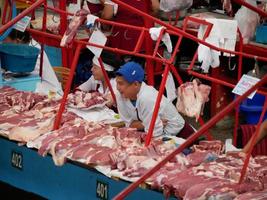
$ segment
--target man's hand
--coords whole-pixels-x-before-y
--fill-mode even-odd
[[[130,124],[131,129],[132,128],[135,128],[140,131],[144,131],[144,127],[145,128],[142,123],[141,121],[135,120]]]
[[[169,120],[163,119],[161,119],[163,126],[164,127],[167,125],[168,121]]]

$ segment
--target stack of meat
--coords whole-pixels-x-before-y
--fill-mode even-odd
[[[219,144],[215,141],[213,145],[205,143],[198,145],[197,151],[186,156],[187,161],[185,165],[181,165],[181,163],[168,163],[164,166],[148,180],[152,183],[152,188],[162,189],[167,197],[174,193],[175,197],[186,199],[184,200],[203,199],[245,199],[251,195],[266,196],[266,190],[264,191],[267,183],[266,168],[266,157],[260,157],[253,159],[251,159],[249,165],[245,180],[242,184],[238,184],[242,167],[244,162],[245,154],[240,152],[230,152],[226,154],[220,154],[217,147],[215,152],[213,148]],[[209,150],[208,146],[214,146]]]
[[[90,122],[81,121],[81,122],[72,126],[66,126],[54,131],[42,140],[38,153],[43,156],[50,152],[56,165],[63,165],[67,158],[87,164],[94,165],[101,165],[110,166],[114,169],[117,168],[122,171],[126,171],[124,173],[132,177],[131,173],[136,173],[138,177],[139,175],[137,171],[144,170],[144,169],[148,163],[150,168],[155,165],[161,156],[168,154],[166,147],[156,148],[157,144],[154,142],[150,149],[144,148],[141,142],[142,138],[142,133],[135,131],[137,130],[126,128],[114,128],[109,125],[89,123]]]
[[[31,109],[35,106],[35,104],[47,98],[45,96],[30,92],[20,91],[8,86],[3,86],[5,87],[0,88],[0,114],[2,115],[6,115],[9,113],[20,113],[24,111],[27,111]]]
[[[0,89],[0,103],[1,107],[0,118],[0,134],[9,138],[9,139],[25,143],[26,142],[33,140],[39,136],[52,130],[54,121],[59,105],[59,101],[49,100],[44,96],[29,92],[18,91],[13,88],[9,87],[4,87]],[[68,112],[63,112],[63,119],[61,125],[67,122],[72,121],[78,118],[74,113]]]
[[[103,95],[98,92],[91,92],[77,91],[74,93],[72,93],[68,95],[68,102],[69,106],[73,108],[84,109],[88,110],[89,109],[97,107],[103,107],[105,104],[107,100],[103,97]]]
[[[237,184],[239,180],[241,171],[245,158],[245,154],[240,152],[230,152],[226,154],[222,154],[224,147],[220,141],[203,141],[192,147],[193,153],[188,155],[180,154],[177,155],[150,178],[147,181],[152,187],[163,191],[167,197],[173,194],[177,197],[189,200],[196,199],[245,199],[252,195],[266,195],[264,189],[267,183],[267,178],[266,157],[257,157],[250,160],[245,180],[242,184]],[[134,130],[127,128],[115,128],[108,125],[89,123],[82,120],[77,124],[62,127],[43,138],[38,152],[42,155],[51,154],[56,165],[63,165],[67,159],[68,159],[95,166],[104,166],[108,167],[115,172],[120,172],[121,178],[127,178],[139,177],[145,173],[159,162],[163,158],[178,147],[160,139],[154,139],[148,148],[144,147],[142,143],[143,134]]]

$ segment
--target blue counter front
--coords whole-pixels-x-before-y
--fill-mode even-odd
[[[124,181],[112,179],[107,177],[93,169],[79,164],[68,162],[61,167],[55,166],[50,156],[42,157],[38,154],[36,150],[30,149],[24,146],[18,146],[17,142],[10,141],[4,138],[0,137],[0,144],[1,148],[0,155],[0,180],[13,186],[39,195],[49,199],[73,199],[77,200],[84,199],[88,200],[97,199],[111,199],[130,183]],[[143,199],[151,199],[155,200],[160,199],[165,199],[162,193],[155,191],[146,189],[138,188],[126,199],[134,199],[138,200]]]

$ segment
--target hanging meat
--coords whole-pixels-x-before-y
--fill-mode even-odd
[[[195,117],[197,121],[199,117],[202,113],[204,106],[205,103],[209,101],[209,98],[208,98],[211,88],[210,86],[202,84],[196,79],[195,79],[191,82],[187,82],[183,84],[178,88],[177,97],[177,102],[176,107],[178,111],[190,117]]]

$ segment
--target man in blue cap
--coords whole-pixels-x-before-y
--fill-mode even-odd
[[[139,63],[133,62],[128,62],[122,66],[117,72],[116,80],[117,84],[117,89],[119,93],[116,96],[117,106],[120,116],[125,123],[127,127],[137,128],[138,129],[147,132],[151,121],[158,92],[154,87],[150,86],[143,82],[144,78],[144,71]],[[162,98],[158,116],[155,125],[154,129],[153,136],[159,136],[164,134],[171,135],[177,135],[180,131],[184,129],[185,123],[184,119],[182,117],[178,112],[173,104],[164,96]]]

